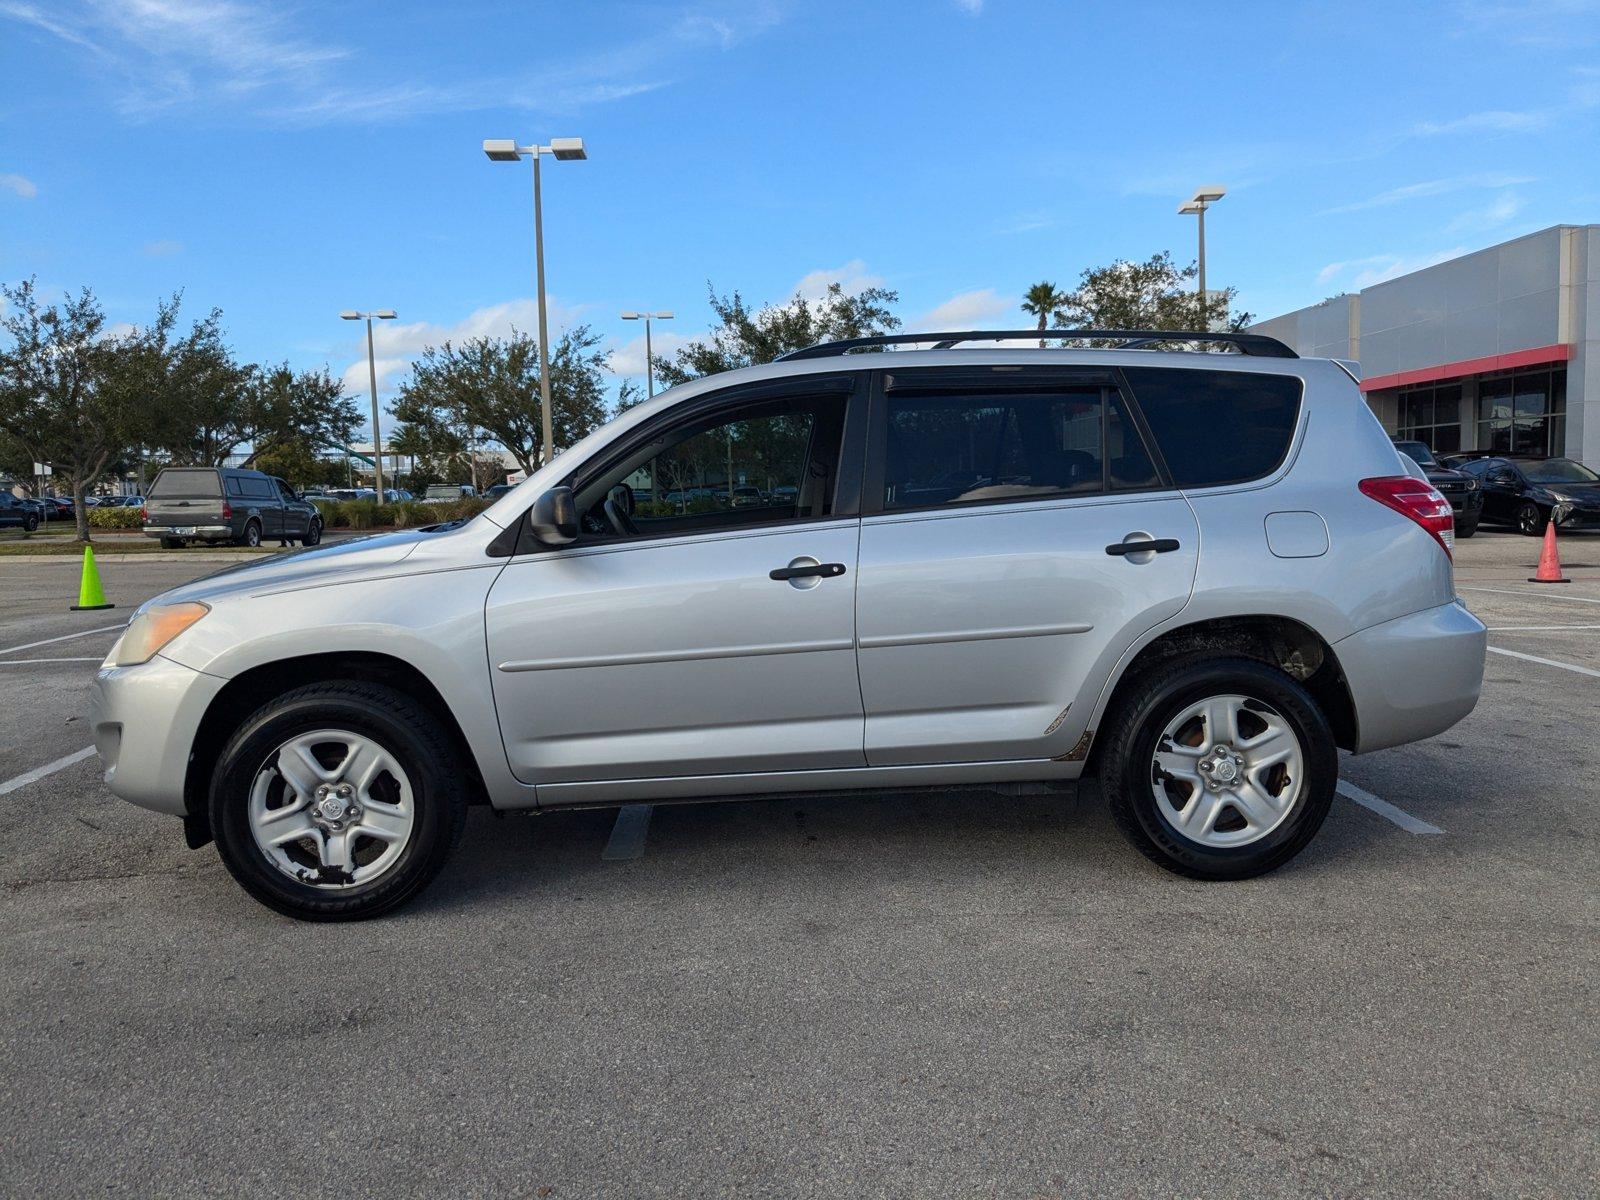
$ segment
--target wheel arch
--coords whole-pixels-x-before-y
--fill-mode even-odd
[[[1222,656],[1249,657],[1279,668],[1306,688],[1327,719],[1338,747],[1353,751],[1358,743],[1358,720],[1352,692],[1330,644],[1312,628],[1292,618],[1274,614],[1253,614],[1209,618],[1166,630],[1140,648],[1123,667],[1096,715],[1099,726],[1136,678],[1164,663],[1203,649]],[[1100,742],[1092,741],[1085,768],[1093,771]]]
[[[278,660],[250,668],[231,678],[211,701],[197,728],[185,776],[184,798],[186,834],[191,847],[202,845],[212,837],[206,819],[206,793],[223,747],[244,717],[285,691],[310,684],[343,680],[377,683],[394,688],[421,705],[441,724],[468,776],[468,787],[473,803],[486,802],[486,787],[471,745],[454,713],[432,681],[417,667],[394,656],[368,651],[340,651],[305,655]]]

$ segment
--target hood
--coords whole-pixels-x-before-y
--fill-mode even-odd
[[[1455,469],[1438,465],[1433,466],[1427,466],[1423,468],[1429,480],[1464,480],[1470,477],[1465,472]]]
[[[437,534],[421,529],[412,529],[266,556],[258,560],[231,565],[155,597],[150,603],[172,603],[186,601],[213,601],[229,596],[332,582],[344,578],[358,577],[375,570],[391,567],[405,559],[418,545]]]
[[[1565,496],[1586,504],[1600,502],[1600,484],[1588,483],[1532,483],[1533,487],[1541,489],[1554,495]]]

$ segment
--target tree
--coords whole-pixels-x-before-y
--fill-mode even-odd
[[[1058,290],[1052,282],[1042,281],[1029,288],[1021,304],[1022,310],[1037,317],[1037,327],[1042,333],[1054,322],[1061,319],[1063,306],[1069,299],[1068,295]],[[1045,341],[1042,337],[1039,343],[1041,349],[1045,347]]]
[[[253,368],[236,423],[221,432],[213,449],[213,465],[218,465],[240,445],[247,443],[252,447],[243,464],[250,467],[260,456],[281,453],[291,447],[322,448],[347,445],[360,423],[360,408],[355,399],[344,394],[343,387],[326,369],[295,371],[285,363],[269,368]]]
[[[89,540],[85,493],[130,445],[133,432],[148,423],[151,394],[148,390],[154,329],[138,330],[116,337],[107,336],[105,314],[89,288],[65,297],[59,304],[43,305],[31,279],[15,286],[0,285],[6,305],[0,324],[12,344],[0,354],[0,430],[33,461],[49,463],[71,489],[75,506],[78,539]]]
[[[146,385],[159,400],[152,422],[141,441],[164,453],[172,463],[184,465],[220,465],[245,439],[249,389],[256,368],[239,364],[223,340],[220,311],[214,309],[195,323],[181,340],[171,338],[182,296],[176,294],[158,308],[158,318],[151,331]]]
[[[1060,308],[1061,316],[1072,326],[1087,328],[1171,330],[1240,330],[1251,321],[1251,314],[1231,311],[1237,292],[1233,287],[1214,292],[1204,302],[1193,289],[1198,269],[1193,264],[1179,269],[1169,252],[1162,252],[1141,263],[1118,260],[1106,267],[1085,269],[1075,290],[1065,297]]]
[[[680,347],[673,358],[654,358],[656,375],[670,386],[715,373],[773,361],[781,355],[819,342],[875,335],[898,329],[901,323],[889,307],[900,300],[897,292],[873,286],[851,296],[835,281],[820,299],[812,302],[797,294],[785,304],[752,310],[739,292],[719,297],[709,282],[710,304],[720,324],[705,339]]]
[[[541,456],[540,386],[537,342],[515,330],[508,339],[481,337],[425,350],[402,389],[392,412],[404,431],[405,453],[418,453],[432,461],[459,455],[479,430],[506,448],[528,474],[537,469]],[[607,356],[596,348],[601,338],[585,325],[564,332],[552,348],[549,361],[554,436],[558,447],[569,447],[607,419],[602,378]]]

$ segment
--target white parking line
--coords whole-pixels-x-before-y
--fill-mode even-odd
[[[52,663],[68,663],[99,662],[103,661],[103,656],[93,657],[66,657],[31,659],[0,659],[0,667],[16,665],[32,665]]]
[[[1579,624],[1577,625],[1539,625],[1521,626],[1487,627],[1488,632],[1537,631],[1586,630],[1600,630],[1600,624]]]
[[[46,777],[87,758],[95,753],[95,747],[91,745],[74,753],[6,781],[0,784],[0,795],[7,794]]]
[[[633,804],[621,807],[607,845],[602,854],[602,860],[621,860],[638,858],[643,854],[653,808],[650,804]]]
[[[1339,780],[1336,789],[1338,793],[1414,834],[1443,834],[1442,829],[1409,814],[1395,806],[1345,780]]]
[[[0,650],[0,655],[8,654],[64,641],[125,628],[125,623],[111,626],[76,632],[61,636],[5,648]]]
[[[1570,595],[1552,591],[1533,591],[1525,589],[1505,589],[1476,586],[1458,585],[1457,590],[1520,596],[1548,600],[1600,604],[1600,599]]]
[[[1600,678],[1600,670],[1541,657],[1502,648],[1489,646],[1489,652],[1562,669],[1589,676]]]

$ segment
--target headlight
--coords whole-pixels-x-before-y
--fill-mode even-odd
[[[1480,481],[1476,478],[1469,475],[1466,479],[1466,489],[1469,493],[1478,490],[1481,485]]]
[[[112,648],[102,666],[120,667],[143,664],[209,612],[209,606],[200,602],[185,602],[175,604],[153,605],[140,612]]]

